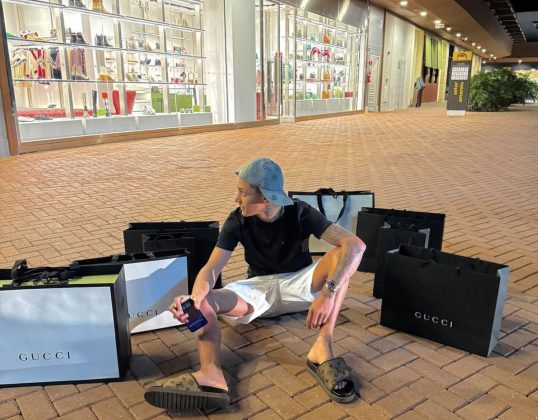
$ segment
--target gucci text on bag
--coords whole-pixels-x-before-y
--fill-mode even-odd
[[[441,319],[437,316],[432,316],[428,314],[422,313],[418,311],[416,311],[414,315],[417,319],[421,319],[427,322],[431,322],[435,324],[439,324],[446,327],[452,328],[453,326],[453,321],[450,321],[446,319]]]
[[[136,319],[146,319],[154,317],[158,315],[159,311],[156,309],[150,309],[148,310],[139,312],[129,313],[129,320]]]
[[[71,359],[70,351],[58,351],[56,352],[51,352],[37,353],[33,352],[27,353],[20,353],[18,357],[20,361],[24,361],[51,360],[56,360]]]

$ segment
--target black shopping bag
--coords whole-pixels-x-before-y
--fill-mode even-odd
[[[86,275],[84,270],[77,270],[67,267],[45,267],[29,268],[22,259],[11,269],[0,270],[0,385],[45,384],[117,380],[123,378],[128,367],[131,354],[125,281],[122,269],[93,270],[92,274]]]
[[[188,294],[188,250],[176,250],[171,251],[151,252],[132,254],[117,255],[74,261],[69,267],[76,270],[82,270],[86,273],[91,273],[95,271],[114,270],[118,271],[123,267],[126,286],[129,315],[129,325],[131,334],[171,327],[176,327],[180,324],[167,309],[176,296]]]
[[[152,222],[130,223],[128,229],[124,231],[124,241],[126,253],[134,253],[144,251],[145,235],[159,235],[170,234],[174,235],[183,234],[187,236],[194,237],[194,248],[189,250],[189,293],[191,290],[197,275],[200,270],[207,262],[217,242],[219,233],[219,223],[216,221],[182,221],[180,222]],[[215,284],[215,288],[223,287],[220,274]],[[149,243],[147,246],[152,247]]]
[[[328,220],[351,232],[355,232],[357,227],[357,212],[363,207],[372,207],[375,205],[374,200],[374,193],[370,191],[335,191],[331,188],[321,188],[316,191],[311,192],[291,191],[288,194],[291,199],[299,199],[307,203],[318,210],[327,217]],[[334,246],[323,241],[311,236],[309,240],[309,249],[311,254],[322,255]]]
[[[392,209],[363,207],[357,217],[357,223],[356,234],[366,245],[366,249],[358,269],[359,271],[372,272],[376,271],[378,230],[384,223],[395,224],[402,226],[415,226],[422,229],[426,228],[430,228],[428,247],[441,250],[445,219],[445,214]]]
[[[385,223],[378,231],[378,240],[376,256],[377,256],[376,267],[374,282],[373,295],[377,298],[383,298],[384,288],[384,281],[383,272],[385,256],[388,251],[396,249],[402,244],[414,245],[422,247],[428,247],[429,236],[430,232],[430,228],[420,229],[414,225],[408,226],[402,226],[400,223],[392,224]]]
[[[385,288],[381,312],[381,325],[413,334],[483,356],[488,356],[495,346],[498,340],[510,268],[505,265],[409,245],[401,245],[399,250],[387,253],[384,266]]]

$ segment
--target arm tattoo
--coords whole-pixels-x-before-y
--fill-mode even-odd
[[[359,239],[350,232],[333,223],[326,229],[321,238],[322,239],[336,246],[340,247],[340,253],[335,271],[332,275],[332,280],[339,284],[343,278],[348,279],[356,272],[364,251],[355,241]]]

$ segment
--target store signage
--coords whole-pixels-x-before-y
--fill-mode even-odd
[[[446,26],[445,25],[444,23],[435,23],[435,29],[442,29]]]
[[[472,63],[472,51],[455,51],[453,55],[450,76],[450,80],[447,105],[447,114],[449,115],[464,116],[466,112],[469,92],[471,67]]]

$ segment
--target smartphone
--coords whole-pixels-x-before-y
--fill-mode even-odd
[[[184,302],[183,301],[181,305],[183,312],[188,314],[188,321],[187,325],[189,330],[193,332],[197,330],[207,324],[207,320],[204,316],[201,311],[195,308],[193,299],[189,299]]]

